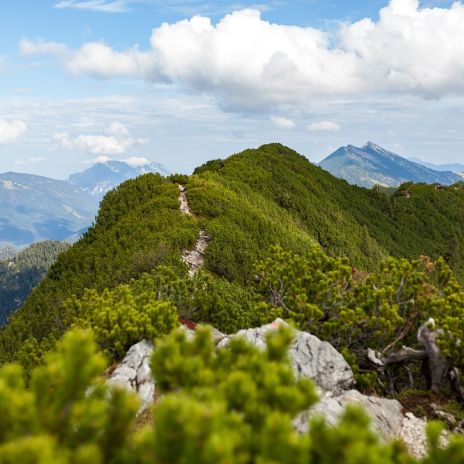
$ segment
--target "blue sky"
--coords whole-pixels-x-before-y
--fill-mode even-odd
[[[368,139],[398,153],[432,162],[464,162],[464,31],[464,7],[461,2],[402,0],[356,0],[243,2],[181,0],[17,0],[1,5],[0,24],[0,171],[14,170],[64,178],[98,160],[123,159],[135,164],[157,160],[174,171],[189,172],[201,162],[275,140],[285,143],[316,162],[342,144],[364,144]]]

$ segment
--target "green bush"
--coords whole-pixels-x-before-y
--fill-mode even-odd
[[[169,332],[179,325],[177,310],[171,301],[157,300],[153,290],[153,280],[146,276],[139,281],[135,281],[130,285],[121,285],[112,290],[106,290],[100,295],[94,290],[89,290],[85,292],[82,298],[73,300],[70,304],[69,313],[75,316],[77,325],[87,326],[93,329],[99,347],[113,359],[121,359],[132,345],[144,339],[152,340]]]
[[[316,245],[306,257],[274,247],[267,258],[258,263],[256,289],[263,300],[255,307],[255,319],[266,323],[277,317],[293,319],[301,329],[308,330],[345,353],[355,371],[359,371],[359,363],[364,363],[368,347],[388,355],[403,345],[418,346],[417,333],[420,326],[430,318],[434,318],[436,327],[443,330],[440,345],[453,366],[464,367],[464,360],[461,343],[464,337],[464,290],[448,265],[440,258],[435,262],[425,257],[413,261],[389,258],[379,263],[377,270],[369,274],[356,272],[347,259],[329,257]],[[358,377],[369,390],[375,381],[375,375]]]
[[[49,464],[84,463],[114,463],[133,462],[129,455],[133,436],[132,427],[137,409],[137,399],[122,391],[115,391],[109,396],[102,382],[101,374],[105,365],[104,359],[98,355],[90,332],[75,331],[66,335],[56,351],[47,355],[44,366],[37,368],[32,374],[29,389],[24,386],[21,369],[14,365],[6,365],[0,369],[0,463],[45,463]]]
[[[400,443],[382,443],[369,426],[369,421],[359,409],[348,408],[337,426],[330,427],[320,419],[313,419],[307,434],[298,434],[292,427],[293,416],[314,404],[316,397],[312,383],[305,379],[295,380],[286,352],[293,336],[287,328],[268,334],[266,349],[262,350],[252,346],[242,339],[232,339],[228,347],[215,352],[211,331],[200,327],[195,336],[189,339],[183,330],[178,330],[159,342],[152,359],[152,368],[162,397],[153,408],[153,420],[145,418],[142,426],[137,418],[138,401],[135,397],[123,390],[112,389],[110,393],[101,376],[105,364],[89,331],[75,330],[67,334],[54,351],[45,357],[45,364],[33,370],[29,388],[25,387],[20,367],[8,364],[0,369],[0,464],[182,464],[252,463],[345,464],[461,464],[464,457],[464,437],[452,437],[446,449],[439,446],[440,425],[429,426],[430,456],[421,460],[412,459]]]

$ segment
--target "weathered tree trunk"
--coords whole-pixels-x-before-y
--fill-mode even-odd
[[[437,392],[449,383],[449,379],[448,375],[450,368],[446,359],[441,352],[437,342],[438,337],[443,334],[443,330],[435,330],[433,331],[429,330],[428,325],[422,325],[418,332],[418,339],[424,348],[427,354],[429,371],[430,373],[430,384],[429,388],[434,392]]]
[[[439,337],[443,332],[439,329],[434,331],[434,320],[429,320],[419,328],[417,335],[418,340],[422,346],[424,350],[416,350],[409,347],[403,346],[400,350],[385,357],[381,353],[377,353],[368,348],[367,357],[371,364],[378,370],[384,371],[387,366],[394,364],[416,361],[422,361],[422,372],[426,380],[428,388],[434,392],[451,387],[461,401],[464,401],[464,388],[460,383],[460,378],[458,369],[449,365],[448,361],[439,348],[437,341]]]

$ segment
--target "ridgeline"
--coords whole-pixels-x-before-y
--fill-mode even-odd
[[[447,187],[419,184],[404,184],[390,196],[378,189],[363,189],[338,179],[290,149],[278,144],[270,144],[234,155],[225,160],[213,160],[196,169],[192,176],[175,175],[165,178],[155,174],[148,174],[126,182],[105,196],[95,223],[79,242],[61,255],[44,280],[29,297],[22,308],[0,332],[0,361],[5,362],[15,359],[24,342],[32,339],[39,343],[54,333],[60,337],[68,327],[64,304],[69,298],[82,296],[85,289],[94,289],[98,292],[127,282],[164,264],[185,272],[181,257],[184,251],[193,248],[201,229],[211,238],[205,253],[205,270],[212,276],[245,288],[254,277],[254,265],[274,244],[302,256],[308,255],[311,245],[318,243],[329,256],[347,256],[353,267],[366,272],[376,269],[380,261],[388,256],[411,259],[425,255],[435,259],[442,255],[460,277],[464,276],[464,259],[461,246],[464,233],[464,191],[461,185]],[[179,182],[185,186],[192,215],[183,215],[179,209]]]

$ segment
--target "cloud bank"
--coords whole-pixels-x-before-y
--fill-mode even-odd
[[[147,141],[143,139],[134,139],[126,127],[122,124],[118,122],[113,122],[104,134],[94,135],[88,135],[82,134],[72,138],[69,133],[57,133],[53,135],[52,142],[67,149],[74,149],[83,152],[102,156],[98,160],[109,159],[105,157],[110,155],[114,156],[126,154],[128,150],[137,144],[142,144]]]
[[[25,122],[21,120],[10,120],[0,119],[0,144],[12,144],[16,142],[27,130],[27,126]]]
[[[248,9],[227,14],[215,25],[208,17],[198,16],[171,24],[165,23],[152,31],[150,50],[140,50],[137,46],[120,52],[101,42],[90,42],[75,50],[69,50],[63,62],[72,75],[89,75],[103,79],[118,77],[137,77],[155,83],[171,83],[187,90],[215,95],[224,107],[238,110],[257,109],[283,105],[308,105],[314,98],[381,93],[410,94],[428,99],[453,94],[464,95],[464,5],[459,1],[448,8],[421,8],[419,0],[390,0],[390,4],[381,10],[378,22],[368,18],[357,22],[340,24],[337,30],[331,33],[315,28],[273,24],[264,20],[258,10]],[[22,47],[26,53],[47,48],[46,43],[25,42]],[[62,54],[62,49],[51,43],[49,53]]]

